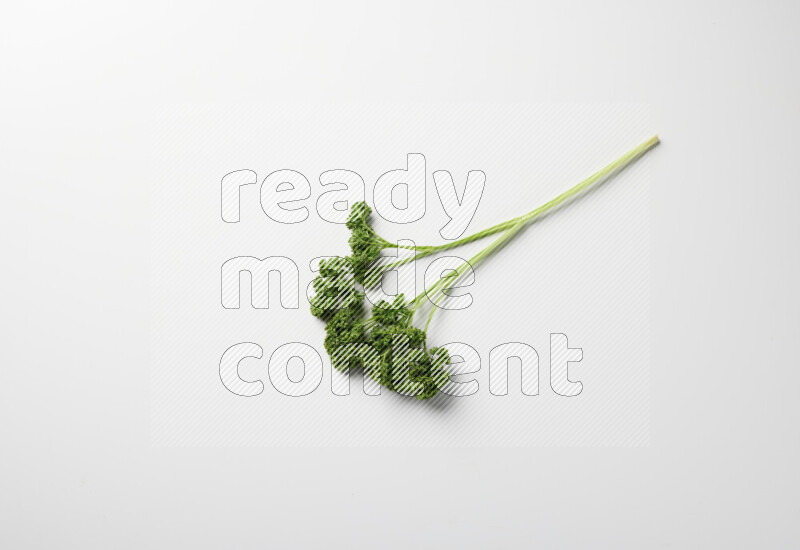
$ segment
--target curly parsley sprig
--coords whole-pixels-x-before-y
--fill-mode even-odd
[[[449,354],[442,348],[427,348],[427,330],[438,306],[433,300],[424,330],[414,326],[414,318],[428,298],[451,287],[469,268],[473,268],[504,245],[535,219],[626,166],[658,143],[658,137],[654,136],[583,181],[536,209],[466,237],[442,245],[411,247],[401,246],[381,237],[368,222],[372,210],[363,202],[354,203],[345,226],[352,232],[349,240],[351,255],[344,258],[337,257],[321,260],[318,277],[313,280],[315,295],[311,302],[311,313],[326,321],[325,346],[335,368],[342,371],[358,367],[363,368],[366,374],[390,390],[424,399],[434,397],[448,380],[446,366],[449,362]],[[378,284],[383,273],[436,253],[463,245],[502,232],[499,238],[408,302],[401,293],[390,303],[381,300],[371,308],[372,316],[365,319],[365,293],[358,289]],[[401,248],[415,251],[411,257],[386,264],[376,262],[384,249]]]

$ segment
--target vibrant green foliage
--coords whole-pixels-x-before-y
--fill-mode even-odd
[[[326,321],[325,347],[332,359],[333,366],[339,370],[360,367],[382,385],[389,389],[413,395],[420,399],[433,397],[448,379],[444,367],[450,361],[446,350],[438,348],[426,349],[426,332],[411,325],[416,302],[407,303],[402,294],[397,296],[391,304],[384,301],[374,304],[371,318],[364,319],[364,293],[357,289],[355,283],[364,284],[368,271],[375,278],[376,271],[369,271],[383,249],[398,247],[379,236],[369,224],[371,209],[363,202],[357,202],[351,209],[346,225],[351,232],[350,241],[351,255],[344,258],[335,257],[322,260],[319,266],[319,274],[313,281],[315,295],[311,300],[311,313]],[[364,353],[364,345],[374,350],[374,354]],[[375,357],[376,365],[370,364],[370,357]],[[341,353],[347,348],[353,353]]]
[[[352,232],[349,239],[351,255],[345,258],[335,257],[322,260],[319,265],[319,274],[313,281],[315,296],[311,300],[311,314],[326,321],[325,347],[335,368],[344,371],[354,368],[362,368],[366,374],[388,389],[423,399],[435,397],[449,378],[445,366],[449,363],[449,352],[440,348],[426,348],[426,331],[437,306],[433,304],[424,331],[413,326],[414,317],[426,297],[451,285],[469,268],[484,260],[533,220],[629,163],[658,143],[658,138],[654,137],[624,155],[598,172],[537,209],[464,238],[441,245],[415,247],[413,256],[393,263],[376,262],[385,248],[403,248],[380,237],[369,223],[371,210],[365,202],[354,203],[345,226]],[[365,319],[365,293],[359,289],[378,284],[383,273],[434,253],[472,242],[500,232],[502,236],[410,302],[400,293],[390,304],[382,300],[371,308],[371,317]]]
[[[349,242],[351,250],[350,262],[356,281],[363,284],[368,270],[373,263],[379,256],[381,251],[386,248],[397,247],[379,236],[368,223],[371,212],[371,208],[364,202],[357,202],[352,207],[346,225],[351,231]]]

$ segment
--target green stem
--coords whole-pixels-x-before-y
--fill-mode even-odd
[[[417,247],[429,253],[441,251],[460,246],[509,229],[519,222],[526,223],[536,218],[602,179],[631,162],[659,143],[658,135],[653,137],[639,145],[602,169],[545,204],[521,216],[511,219],[458,240],[435,246]]]
[[[628,152],[588,178],[541,206],[527,214],[497,225],[460,240],[436,247],[436,251],[443,250],[467,243],[501,231],[507,231],[502,236],[460,266],[446,277],[441,278],[412,301],[413,306],[411,317],[412,323],[414,315],[425,297],[438,290],[450,281],[456,281],[468,267],[473,267],[514,236],[531,221],[560,204],[630,163],[659,143],[658,136],[654,136]],[[438,306],[432,301],[433,307],[425,326],[426,330]]]

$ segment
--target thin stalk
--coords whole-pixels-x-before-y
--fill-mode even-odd
[[[625,166],[659,143],[658,135],[653,137],[639,145],[592,175],[545,204],[521,216],[506,221],[463,238],[441,245],[417,247],[423,257],[433,253],[457,247],[509,229],[519,222],[529,222],[587,188],[593,184]]]
[[[660,142],[658,136],[654,136],[628,152],[599,171],[533,211],[460,240],[437,247],[437,251],[467,243],[501,231],[506,231],[500,238],[479,252],[472,258],[461,265],[447,276],[440,279],[411,302],[413,306],[410,319],[413,323],[413,317],[425,297],[438,290],[451,281],[457,280],[468,267],[474,266],[487,257],[496,249],[512,238],[524,227],[533,220],[594,184],[612,174],[630,163]],[[434,313],[439,307],[432,301],[433,307],[428,317],[425,327],[426,332]]]

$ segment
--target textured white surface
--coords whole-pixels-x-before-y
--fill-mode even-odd
[[[156,113],[154,142],[152,296],[153,442],[158,445],[451,446],[602,445],[643,445],[649,442],[649,156],[532,225],[475,270],[475,283],[465,288],[474,301],[467,309],[438,313],[429,333],[429,346],[463,341],[479,351],[481,363],[475,376],[480,390],[465,400],[442,395],[427,404],[384,391],[379,400],[368,398],[360,387],[343,399],[329,389],[346,375],[332,371],[323,346],[323,324],[309,314],[307,300],[290,299],[292,285],[273,281],[268,309],[266,271],[241,277],[226,270],[220,299],[220,266],[236,256],[279,257],[269,268],[285,266],[286,280],[298,271],[302,295],[313,277],[308,264],[323,254],[349,254],[347,228],[324,221],[315,208],[321,173],[335,167],[351,169],[364,179],[369,204],[380,175],[405,165],[407,153],[423,153],[428,193],[409,193],[425,214],[419,222],[391,223],[373,213],[375,230],[390,240],[412,239],[419,244],[443,244],[438,231],[448,222],[430,174],[448,169],[463,189],[469,169],[486,173],[486,185],[468,234],[535,209],[653,135],[646,106],[617,104],[473,104],[292,105],[188,108],[174,107]],[[311,184],[307,220],[281,224],[265,214],[259,200],[270,187],[267,174],[288,169],[302,173]],[[222,353],[238,342],[258,344],[263,350],[262,360],[246,359],[239,364],[242,379],[266,381],[266,390],[257,396],[237,397],[221,384],[219,368]],[[571,398],[558,395],[550,385],[550,336],[564,332],[586,357],[570,366],[571,377],[582,381],[586,390]],[[302,399],[268,382],[267,371],[277,372],[295,349],[312,347],[324,357],[323,383],[307,368]],[[220,183],[224,175],[239,169],[257,172],[259,184],[240,188],[240,222],[226,223],[219,214]],[[510,360],[508,396],[493,395],[506,361],[490,369],[490,349],[517,342],[533,346],[540,360]],[[469,258],[500,235],[440,254]],[[430,257],[417,268],[420,292]],[[411,265],[399,275],[413,284]],[[541,392],[528,390],[538,377]]]
[[[798,532],[798,372],[791,348],[798,335],[797,177],[798,63],[797,2],[680,1],[532,2],[308,3],[225,3],[18,2],[4,7],[0,37],[3,205],[3,367],[0,371],[0,545],[4,548],[459,547],[472,548],[794,548]],[[651,275],[650,446],[638,448],[422,449],[401,447],[382,449],[152,448],[151,441],[149,235],[154,153],[150,146],[152,111],[163,103],[263,104],[299,100],[418,102],[638,102],[651,105],[651,126],[666,140],[646,163],[651,176]],[[577,208],[596,208],[594,197],[550,220],[569,226]],[[477,276],[491,279],[506,259],[499,255]],[[465,143],[481,142],[464,121]],[[189,243],[202,227],[186,226],[182,231]],[[224,167],[250,165],[248,152]],[[458,312],[439,318],[454,331]],[[356,153],[341,166],[357,166],[364,155]],[[308,169],[306,162],[283,158],[284,164]],[[274,162],[263,153],[261,171]],[[618,180],[606,193],[627,187]],[[463,171],[465,162],[446,163]]]

